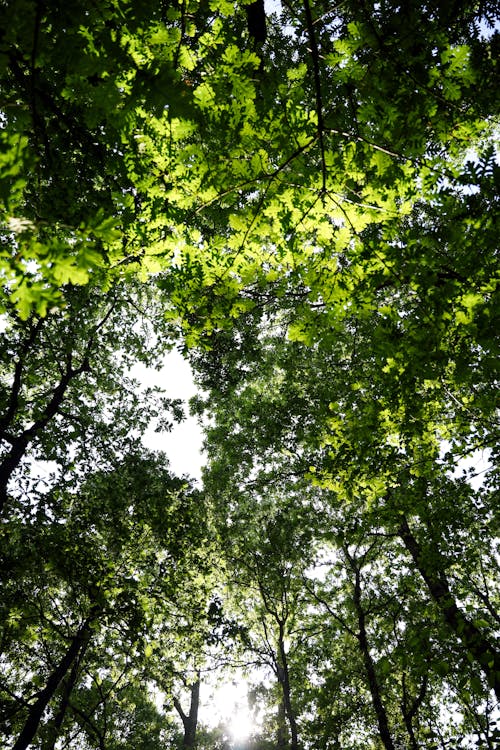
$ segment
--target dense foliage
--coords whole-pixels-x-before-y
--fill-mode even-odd
[[[227,747],[224,730],[198,724],[203,686],[244,665],[260,720],[248,747],[324,750],[494,748],[500,739],[498,384],[498,5],[494,0],[420,3],[292,1],[277,3],[219,0],[106,0],[98,3],[9,0],[0,7],[0,571],[0,725],[5,749]],[[201,392],[191,405],[205,425],[207,461],[202,488],[172,475],[166,456],[146,451],[140,440],[151,423],[164,430],[183,417],[180,404],[131,380],[130,369],[137,361],[156,368],[175,345],[189,358]]]

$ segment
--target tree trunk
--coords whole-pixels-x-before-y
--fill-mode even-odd
[[[414,536],[405,517],[398,531],[399,535],[410,554],[419,572],[427,585],[431,595],[441,611],[446,622],[463,644],[486,676],[489,684],[495,692],[496,696],[500,701],[500,654],[481,631],[471,622],[457,605],[449,586],[445,573],[441,570],[437,569],[434,563],[429,561],[419,543]],[[437,555],[433,555],[433,559],[437,559]]]
[[[287,746],[287,738],[286,715],[286,711],[284,701],[282,696],[278,705],[277,739],[276,743],[278,750],[286,750]]]
[[[361,581],[359,568],[355,566],[354,561],[345,550],[351,566],[355,574],[354,599],[354,604],[358,621],[358,641],[362,656],[373,705],[377,719],[380,737],[386,750],[395,750],[394,745],[390,731],[387,715],[382,700],[374,663],[370,653],[366,628],[365,615],[361,602]]]
[[[34,422],[29,428],[25,430],[17,437],[3,437],[13,446],[0,464],[0,516],[8,499],[8,484],[13,473],[19,465],[29,445],[59,411],[70,383],[74,378],[87,370],[89,363],[85,360],[78,368],[72,368],[70,360],[65,372],[61,376],[59,382],[52,392],[52,396],[46,405],[41,417]]]
[[[63,686],[62,694],[58,709],[51,724],[50,731],[50,735],[47,741],[44,745],[44,750],[55,750],[56,743],[59,736],[66,713],[69,706],[70,698],[78,676],[79,666],[88,644],[88,638],[83,644],[77,657],[73,662],[70,673]]]
[[[19,465],[29,443],[28,439],[21,435],[13,444],[11,449],[0,465],[0,516],[8,499],[8,483],[13,473]]]
[[[91,634],[91,625],[92,619],[88,618],[73,637],[67,650],[59,663],[48,677],[45,687],[38,694],[38,698],[30,709],[24,727],[11,750],[27,750],[38,730],[42,715],[53,697],[59,685],[78,657],[85,649]]]
[[[90,370],[89,359],[95,347],[95,340],[98,333],[108,320],[115,306],[116,300],[113,300],[108,310],[87,335],[78,366],[73,366],[74,353],[73,348],[75,342],[72,338],[69,343],[71,347],[61,365],[59,381],[55,384],[51,391],[51,395],[41,412],[41,416],[28,428],[16,436],[9,434],[8,429],[12,424],[19,409],[19,401],[22,385],[24,367],[30,356],[30,351],[43,324],[42,317],[31,329],[29,335],[23,344],[18,358],[15,363],[13,380],[5,413],[0,416],[0,439],[8,443],[13,447],[0,464],[0,516],[8,499],[8,484],[13,473],[21,461],[29,445],[44,429],[51,420],[59,413],[69,386],[74,379]]]
[[[413,725],[413,719],[424,699],[427,691],[427,675],[425,675],[420,685],[419,692],[412,702],[410,706],[408,706],[408,701],[409,697],[406,688],[406,681],[405,674],[403,671],[402,680],[402,684],[403,698],[400,706],[402,712],[403,718],[408,735],[410,743],[411,750],[419,750],[419,746],[415,736]]]
[[[184,729],[184,734],[182,746],[185,750],[190,750],[195,747],[196,741],[196,735],[198,719],[200,688],[200,679],[198,674],[198,679],[190,688],[191,693],[189,713],[185,714],[178,699],[174,697],[174,705],[183,723]]]
[[[298,733],[297,724],[291,701],[291,692],[287,659],[283,635],[284,637],[282,623],[279,623],[280,631],[280,635],[278,645],[278,662],[277,669],[279,682],[282,688],[283,698],[283,703],[290,730],[290,750],[298,750]]]

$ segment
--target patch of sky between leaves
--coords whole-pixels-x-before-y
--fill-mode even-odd
[[[173,399],[181,399],[184,403],[186,418],[182,423],[174,423],[172,431],[158,433],[152,428],[147,431],[143,439],[145,446],[150,449],[164,452],[169,460],[172,472],[178,476],[187,475],[196,480],[201,479],[201,471],[204,461],[202,454],[202,446],[203,438],[200,426],[195,418],[189,415],[188,404],[189,399],[196,395],[197,391],[190,366],[178,351],[174,350],[166,355],[162,368],[158,370],[147,367],[141,363],[135,364],[129,375],[137,380],[145,387],[158,387],[162,389],[167,397]]]
[[[478,449],[468,456],[459,458],[456,462],[454,469],[447,472],[451,478],[457,478],[464,477],[473,489],[477,492],[482,486],[487,472],[492,468],[491,457],[491,451],[482,449]],[[440,456],[442,460],[452,447],[451,443],[443,440],[440,449]]]
[[[484,40],[488,40],[498,31],[500,31],[500,21],[496,20],[492,23],[483,18],[479,22],[479,39]]]

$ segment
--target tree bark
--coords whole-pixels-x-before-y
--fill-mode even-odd
[[[446,622],[466,648],[486,676],[489,684],[495,693],[500,701],[500,654],[481,631],[470,621],[458,606],[451,591],[445,573],[429,560],[410,528],[406,517],[399,528],[398,533],[410,554],[419,572],[426,583],[432,597],[441,611]],[[433,555],[433,559],[437,559],[437,555]]]
[[[283,697],[281,697],[278,706],[278,711],[277,734],[276,743],[278,750],[286,750],[287,746],[286,708],[284,702]]]
[[[424,699],[427,691],[427,675],[425,675],[420,685],[419,692],[408,708],[408,696],[406,688],[406,683],[405,674],[403,671],[402,681],[403,699],[401,703],[401,709],[405,725],[409,738],[411,750],[419,750],[419,746],[414,733],[413,724],[413,719]]]
[[[370,653],[366,628],[366,621],[365,612],[362,606],[361,599],[361,582],[360,569],[356,566],[354,561],[350,556],[346,548],[345,552],[355,576],[354,595],[354,602],[358,623],[358,633],[357,637],[362,656],[373,705],[377,719],[380,737],[386,750],[395,750],[389,726],[387,714],[382,700],[380,688],[377,677],[374,663]]]
[[[283,695],[283,703],[290,730],[290,750],[298,750],[298,733],[297,724],[291,701],[291,692],[288,666],[284,641],[284,636],[282,622],[279,623],[280,633],[278,644],[278,662],[277,666],[278,680],[281,686]]]
[[[42,716],[49,703],[53,697],[59,685],[78,657],[85,649],[91,634],[91,628],[92,618],[87,618],[72,639],[68,648],[59,663],[48,677],[45,687],[38,694],[38,698],[30,709],[24,726],[11,750],[27,750],[38,730]]]
[[[77,656],[73,662],[70,673],[63,686],[62,694],[58,709],[51,724],[50,731],[50,736],[46,744],[44,744],[44,750],[55,750],[56,743],[60,733],[63,722],[69,706],[71,694],[76,683],[79,670],[79,665],[88,644],[88,638],[83,644]]]
[[[190,688],[191,693],[189,713],[185,714],[178,699],[174,697],[174,705],[183,723],[184,729],[184,734],[182,746],[185,750],[190,750],[195,747],[196,741],[196,735],[198,719],[200,688],[200,676]]]
[[[256,0],[246,6],[247,20],[247,26],[249,35],[253,37],[258,43],[263,44],[265,41],[267,36],[266,19],[264,0]]]
[[[3,511],[4,506],[8,498],[7,490],[9,481],[13,473],[19,465],[25,453],[28,446],[58,412],[64,400],[66,392],[71,381],[77,376],[86,371],[88,364],[86,360],[77,368],[73,369],[70,361],[65,373],[61,377],[60,381],[54,389],[51,398],[45,407],[43,415],[17,437],[8,439],[12,446],[9,452],[0,464],[0,515]]]
[[[10,451],[0,464],[0,516],[2,513],[5,505],[8,499],[8,484],[11,476],[20,463],[23,456],[29,443],[28,439],[22,435],[15,440]]]

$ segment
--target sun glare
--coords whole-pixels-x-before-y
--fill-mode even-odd
[[[254,720],[248,705],[247,694],[247,687],[244,681],[234,681],[217,688],[214,692],[208,708],[211,714],[210,722],[223,724],[231,739],[236,743],[242,742],[250,736],[254,727]]]
[[[237,704],[230,717],[228,724],[228,728],[232,739],[237,742],[240,741],[245,740],[252,734],[253,723],[246,700],[244,705]]]

